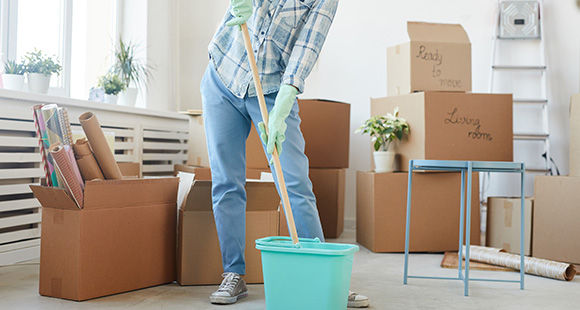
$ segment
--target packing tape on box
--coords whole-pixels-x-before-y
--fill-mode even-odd
[[[96,159],[106,179],[123,179],[122,174],[117,164],[113,154],[109,146],[102,130],[96,116],[91,112],[86,112],[79,117],[80,123],[85,133],[90,144]]]
[[[570,108],[570,156],[569,160],[570,166],[570,176],[580,176],[580,94],[576,94],[571,97]]]
[[[530,257],[525,257],[524,264],[524,269],[525,273],[566,281],[571,281],[574,277],[576,273],[575,266],[571,264]],[[521,257],[519,255],[507,253],[502,249],[492,248],[477,246],[470,246],[470,260],[476,261],[499,266],[520,270]],[[465,258],[465,247],[463,253]]]

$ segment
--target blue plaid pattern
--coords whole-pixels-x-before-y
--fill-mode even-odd
[[[280,84],[290,84],[298,88],[301,94],[304,90],[304,81],[311,71],[318,57],[335,14],[338,4],[338,0],[253,0],[254,11],[247,23],[252,41],[252,45],[256,59],[264,95],[279,91]],[[233,18],[228,10],[208,48],[211,60],[221,81],[236,97],[243,98],[246,94],[251,97],[256,96],[256,92],[244,45],[242,34],[237,27],[229,27],[224,24]]]

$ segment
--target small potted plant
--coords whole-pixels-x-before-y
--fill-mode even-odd
[[[42,51],[35,48],[34,52],[28,52],[25,56],[25,70],[28,74],[28,84],[30,92],[42,93],[46,94],[48,91],[51,77],[53,73],[59,75],[62,68],[58,60],[52,59],[54,58],[43,54]]]
[[[118,94],[125,89],[125,85],[119,76],[112,72],[110,72],[104,75],[99,78],[98,86],[104,90],[105,94],[105,102],[113,104],[117,103]]]
[[[4,88],[8,89],[22,91],[24,84],[24,79],[25,67],[23,62],[17,63],[12,60],[8,60],[4,65],[4,72],[2,75],[2,79]]]
[[[146,87],[146,83],[149,79],[151,75],[151,70],[154,69],[151,65],[147,65],[144,61],[136,56],[139,50],[139,48],[137,44],[131,42],[125,43],[121,37],[114,51],[115,62],[113,66],[113,72],[121,77],[121,79],[125,85],[125,91],[121,92],[119,100],[121,105],[135,106],[137,91],[140,86]]]
[[[365,123],[354,132],[358,133],[367,134],[371,136],[375,152],[374,151],[375,171],[378,172],[392,172],[396,152],[388,150],[392,141],[396,139],[401,140],[405,134],[409,134],[409,126],[405,119],[399,117],[399,109],[397,106],[392,114],[387,112],[387,115],[374,116],[364,122]]]

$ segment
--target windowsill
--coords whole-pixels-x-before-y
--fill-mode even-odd
[[[100,102],[76,99],[43,94],[19,91],[4,89],[0,88],[0,102],[6,99],[14,100],[17,101],[30,102],[30,105],[37,104],[43,104],[52,103],[67,107],[67,106],[84,108],[88,110],[95,111],[103,110],[131,114],[136,114],[159,117],[183,119],[187,121],[187,117],[176,112],[156,110],[134,107],[111,104]]]

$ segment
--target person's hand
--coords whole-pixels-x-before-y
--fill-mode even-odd
[[[267,146],[267,153],[272,154],[275,146],[280,156],[282,149],[282,143],[285,139],[285,133],[287,126],[285,121],[289,114],[295,101],[298,91],[294,86],[286,84],[282,84],[276,97],[274,106],[269,114],[268,121],[268,135],[266,135],[264,122],[260,122],[258,126],[260,130],[262,139]]]
[[[235,17],[225,24],[228,26],[240,26],[246,22],[252,14],[253,8],[252,4],[252,0],[230,0],[231,4],[231,14]]]

